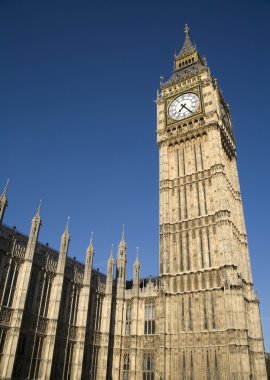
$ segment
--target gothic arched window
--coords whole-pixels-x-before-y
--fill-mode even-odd
[[[152,353],[147,353],[143,355],[143,380],[154,380],[154,354]]]
[[[145,324],[144,333],[147,334],[155,334],[155,304],[151,303],[145,305]]]
[[[126,353],[124,354],[123,367],[123,380],[129,380],[129,376],[130,362],[130,358],[128,353]]]

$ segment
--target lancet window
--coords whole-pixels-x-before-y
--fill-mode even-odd
[[[212,323],[213,329],[216,329],[215,314],[215,307],[214,296],[212,293],[211,297],[211,301],[212,315]]]
[[[183,352],[182,359],[182,380],[186,380],[186,361],[185,352]]]
[[[186,175],[185,160],[185,154],[184,147],[182,152],[183,154],[182,153],[183,159],[183,175],[185,176]]]
[[[92,370],[93,375],[92,378],[94,380],[98,380],[97,378],[98,362],[99,349],[98,347],[94,347],[93,353]]]
[[[190,355],[190,359],[191,373],[191,380],[194,380],[194,367],[193,356],[193,352],[191,351]]]
[[[217,353],[215,350],[215,379],[218,380],[219,380],[219,371],[218,364]]]
[[[192,330],[193,330],[193,326],[192,311],[192,301],[190,296],[189,298],[189,329]]]
[[[201,165],[201,169],[204,170],[203,159],[203,154],[202,145],[200,142],[200,151]]]
[[[123,365],[123,380],[129,380],[130,361],[130,357],[128,353],[126,353],[124,354]]]
[[[50,295],[51,291],[52,279],[47,273],[47,275],[44,282],[43,293],[41,301],[40,314],[41,315],[45,317],[47,317],[48,308],[49,304]]]
[[[211,258],[211,254],[210,241],[209,230],[207,230],[207,240],[208,254],[209,262],[209,266],[212,266]]]
[[[50,295],[51,291],[52,279],[47,272],[42,272],[41,275],[42,276],[39,282],[38,294],[37,295],[37,302],[35,306],[35,313],[41,316],[46,317],[47,317],[47,314],[49,305]],[[32,280],[30,284],[29,300],[28,304],[31,309],[31,304],[30,299],[34,300],[34,296],[36,281],[36,276],[33,276]]]
[[[6,336],[6,330],[4,329],[0,329],[0,367],[1,369],[1,364],[4,351],[5,342]]]
[[[94,300],[94,303],[95,307],[93,307],[93,320],[94,318],[93,325],[95,326],[95,330],[98,331],[100,331],[101,318],[102,306],[102,299],[101,295],[97,292],[96,292]]]
[[[184,186],[184,194],[185,210],[185,219],[188,219],[188,213],[187,198],[187,193],[186,186]]]
[[[42,358],[42,352],[44,337],[42,337],[37,335],[35,339],[35,340],[32,359],[31,364],[30,378],[33,379],[38,379],[39,377],[39,371]]]
[[[71,378],[71,374],[73,362],[73,358],[74,344],[73,342],[68,342],[66,350],[66,357],[64,369],[64,379],[68,380]]]
[[[131,314],[132,308],[130,304],[127,304],[126,309],[126,318],[125,331],[125,335],[130,335],[131,323]]]
[[[199,233],[200,241],[200,245],[201,261],[201,265],[203,269],[204,267],[204,251],[203,240],[202,231],[201,229]]]
[[[190,248],[189,239],[189,235],[190,234],[186,233],[186,241],[187,257],[187,270],[190,270]]]
[[[207,331],[208,327],[208,318],[207,313],[206,298],[204,294],[204,329],[206,329]]]
[[[18,344],[17,355],[15,364],[14,368],[14,372],[13,374],[14,378],[18,378],[20,377],[22,373],[21,373],[24,368],[25,363],[24,356],[26,350],[27,342],[27,337],[25,334],[21,334]]]
[[[78,311],[79,300],[80,290],[78,286],[74,284],[71,296],[70,315],[70,319],[69,323],[73,325],[77,324],[76,323]]]
[[[198,216],[202,215],[201,214],[200,200],[200,196],[199,187],[198,183],[196,184],[197,198],[197,202],[198,212]]]
[[[209,354],[207,350],[206,355],[206,360],[207,376],[207,380],[211,380],[211,370],[210,365]]]
[[[184,302],[184,298],[182,295],[182,330],[185,330],[185,307]]]
[[[183,249],[183,241],[181,233],[179,237],[180,253],[180,257],[181,271],[184,271],[184,264]]]
[[[196,147],[194,144],[194,157],[195,167],[195,171],[198,172],[197,157],[196,151]]]
[[[180,152],[178,148],[177,150],[177,172],[179,178],[180,176]]]
[[[151,334],[155,334],[155,304],[151,303],[145,305],[145,322],[144,333],[149,335]]]
[[[205,184],[206,183],[202,182],[203,190],[204,198],[204,202],[205,214],[207,214],[208,210],[207,212],[207,207],[206,192]]]
[[[5,269],[4,275],[2,276],[1,287],[1,295],[2,293],[1,301],[1,305],[3,306],[12,307],[13,300],[15,292],[17,281],[19,269],[19,265],[14,260],[10,260]]]
[[[148,353],[143,355],[143,380],[154,380],[154,364],[155,366],[154,359],[154,354],[152,353]]]
[[[78,284],[74,283],[69,285],[71,286],[69,287],[68,283],[67,286],[70,289],[65,289],[65,285],[63,288],[65,298],[64,299],[65,301],[63,305],[64,318],[64,322],[68,323],[69,324],[74,325],[76,324],[78,309],[79,300],[80,288]]]
[[[178,193],[178,197],[179,211],[179,219],[181,222],[182,218],[181,203],[181,193],[180,188],[179,186]]]

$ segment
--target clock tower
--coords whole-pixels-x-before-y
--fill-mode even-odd
[[[236,160],[236,150],[229,105],[225,101],[216,79],[212,77],[205,58],[202,58],[189,37],[189,29],[186,24],[185,31],[185,42],[180,52],[174,56],[174,70],[172,75],[166,82],[162,76],[157,98],[157,138],[159,150],[159,190],[160,194],[159,235],[160,246],[159,255],[159,271],[164,297],[163,310],[168,310],[165,314],[163,366],[164,379],[266,379],[265,360],[258,299],[254,292]],[[180,374],[175,377],[173,368]]]

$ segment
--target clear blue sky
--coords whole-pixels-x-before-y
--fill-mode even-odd
[[[0,187],[4,186],[6,178],[10,177],[9,202],[5,222],[26,233],[41,197],[43,201],[41,239],[57,249],[67,216],[71,217],[71,242],[69,254],[83,261],[91,230],[94,231],[95,258],[94,265],[105,271],[111,243],[118,245],[121,235],[122,223],[125,223],[128,248],[128,276],[132,276],[132,264],[139,244],[143,275],[158,273],[158,154],[155,131],[156,127],[155,98],[160,74],[167,78],[172,70],[174,49],[180,50],[184,38],[183,27],[186,22],[190,25],[191,39],[195,41],[201,54],[206,56],[210,67],[231,107],[237,145],[239,170],[255,285],[259,292],[266,347],[270,352],[269,231],[269,196],[270,190],[269,167],[269,124],[270,0],[249,1],[153,1],[108,1],[98,2],[83,0],[0,0],[0,126],[1,156]]]

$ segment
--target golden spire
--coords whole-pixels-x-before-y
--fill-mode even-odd
[[[186,24],[185,23],[184,30],[185,36],[185,40],[182,48],[180,52],[177,57],[180,57],[178,56],[186,54],[195,50],[195,48],[191,42],[189,35],[189,31],[190,29],[188,25]]]
[[[184,31],[186,35],[187,34],[189,33],[189,27],[187,23],[186,23],[184,27]]]

